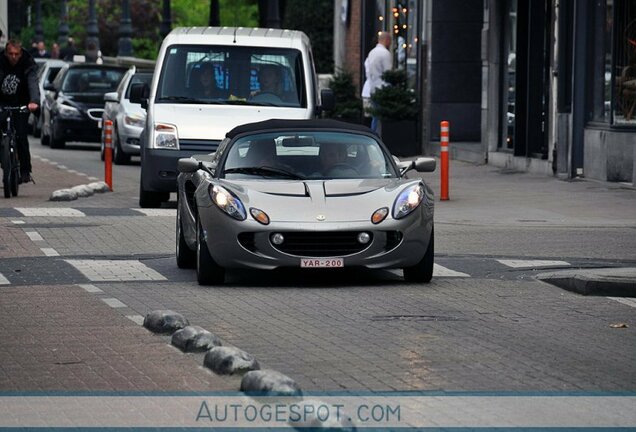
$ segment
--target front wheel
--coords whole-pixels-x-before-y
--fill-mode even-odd
[[[415,266],[403,268],[404,280],[408,282],[427,283],[431,281],[433,275],[434,259],[434,230],[432,229],[428,246],[424,256]]]
[[[190,249],[185,240],[182,227],[181,216],[181,211],[178,202],[177,205],[176,232],[176,260],[179,268],[196,268],[197,252]]]
[[[199,284],[201,285],[222,284],[224,281],[225,269],[217,264],[213,259],[209,252],[207,242],[200,221],[197,221],[197,244],[196,259],[197,279]]]
[[[12,173],[10,149],[8,138],[5,137],[2,141],[2,150],[0,156],[0,164],[3,170],[3,176],[2,176],[4,196],[6,198],[11,198],[11,173]]]

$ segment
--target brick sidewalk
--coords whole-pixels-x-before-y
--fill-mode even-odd
[[[221,377],[203,369],[195,356],[184,354],[168,345],[165,337],[155,335],[116,312],[98,298],[78,287],[79,286],[0,287],[0,309],[4,313],[0,324],[0,333],[3,338],[0,354],[0,390],[7,391],[170,391],[195,391],[238,390],[240,377]]]

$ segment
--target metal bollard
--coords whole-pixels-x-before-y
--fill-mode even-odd
[[[113,124],[112,120],[104,120],[104,143],[105,151],[104,149],[105,172],[105,182],[112,192],[113,189],[112,176],[112,155],[113,145],[112,140]]]
[[[440,200],[449,200],[449,170],[450,166],[449,147],[449,121],[442,121],[440,125],[441,127],[440,153],[441,171],[441,187]]]

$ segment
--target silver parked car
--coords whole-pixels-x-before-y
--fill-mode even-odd
[[[126,164],[130,162],[131,155],[140,155],[140,136],[146,122],[146,112],[139,104],[131,102],[129,98],[131,85],[139,83],[149,85],[152,78],[152,71],[137,70],[134,66],[127,71],[115,92],[105,93],[104,98],[105,104],[102,119],[102,129],[105,120],[113,120],[113,163],[118,164]],[[101,147],[101,159],[104,160],[104,135],[102,132]]]
[[[419,158],[414,161],[396,162],[379,138],[366,127],[330,120],[269,120],[240,126],[229,131],[215,153],[178,160],[178,196],[176,232],[176,257],[179,268],[196,267],[199,284],[223,283],[226,268],[272,269],[281,267],[312,268],[366,267],[371,268],[402,268],[406,281],[429,282],[432,278],[434,254],[433,220],[434,200],[432,191],[421,178],[408,179],[407,172],[413,169],[420,172],[435,171],[435,158]]]
[[[40,107],[42,108],[46,100],[46,96],[44,86],[47,84],[52,84],[58,73],[66,63],[62,60],[54,59],[36,59],[36,63],[38,64],[37,80],[40,93]],[[41,136],[42,124],[42,115],[31,113],[29,117],[29,123],[33,136],[37,138]]]

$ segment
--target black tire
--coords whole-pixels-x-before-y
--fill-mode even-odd
[[[50,137],[49,135],[44,133],[44,130],[42,130],[41,137],[40,136],[41,145],[45,146],[49,146],[50,144]]]
[[[176,234],[176,259],[178,267],[186,269],[195,268],[197,263],[197,253],[189,248],[186,242],[183,234],[179,204],[177,202]]]
[[[225,274],[225,269],[217,264],[210,255],[208,248],[207,243],[203,234],[203,230],[199,221],[197,221],[197,243],[196,260],[197,280],[200,285],[222,284],[224,282]]]
[[[159,192],[145,191],[141,185],[139,196],[139,204],[141,208],[159,208],[162,202],[169,200],[169,193],[165,192]]]
[[[10,149],[8,141],[8,138],[4,137],[2,144],[2,150],[0,162],[3,170],[2,175],[4,198],[11,198],[11,174],[12,170],[10,158]]]
[[[403,271],[405,281],[419,283],[429,283],[431,280],[433,275],[434,257],[434,229],[431,230],[431,235],[427,249],[424,256],[419,263],[414,266],[404,268]]]
[[[36,139],[41,137],[42,125],[42,114],[40,114],[37,118],[37,119],[33,127],[33,135]]]
[[[54,124],[51,124],[50,131],[51,134],[50,139],[50,147],[53,149],[62,149],[64,148],[66,143],[64,138],[56,136],[56,128]]]
[[[130,155],[126,154],[123,150],[120,145],[120,141],[117,134],[117,132],[114,128],[113,133],[113,162],[118,165],[126,165],[130,163],[131,157]]]
[[[19,191],[20,177],[20,172],[18,167],[14,167],[11,172],[10,181],[9,181],[11,196],[16,197],[17,196]]]

